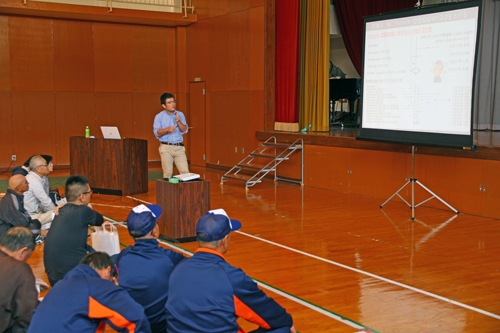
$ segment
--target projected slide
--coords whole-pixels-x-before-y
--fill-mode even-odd
[[[478,6],[448,11],[369,22],[366,21],[363,78],[362,128],[430,133],[465,135],[471,135],[471,103],[473,91],[473,80],[478,20]]]

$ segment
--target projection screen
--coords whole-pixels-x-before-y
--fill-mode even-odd
[[[361,122],[360,133],[357,139],[363,139],[419,145],[430,145],[460,147],[473,147],[473,141],[473,103],[475,76],[481,7],[481,1],[470,1],[384,14],[365,18],[362,89]]]

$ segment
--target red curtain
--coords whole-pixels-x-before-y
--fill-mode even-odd
[[[275,73],[275,122],[292,123],[298,123],[298,63],[299,31],[299,10],[300,0],[276,0],[276,6],[275,10],[276,16]]]
[[[334,0],[334,3],[341,31],[346,48],[351,60],[359,74],[362,75],[362,54],[364,26],[363,21],[363,16],[369,16],[407,8],[412,8],[417,0],[381,0],[377,1],[371,0]]]

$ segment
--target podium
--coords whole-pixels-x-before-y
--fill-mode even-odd
[[[161,207],[163,212],[158,221],[161,237],[171,242],[178,243],[196,241],[196,224],[199,218],[205,214],[210,210],[210,181],[198,179],[186,182],[171,183],[163,179],[156,180],[157,204]]]
[[[126,196],[148,192],[148,179],[147,140],[129,138],[119,139],[88,138],[80,137],[70,137],[70,175],[79,174],[89,178],[91,187],[94,193]]]

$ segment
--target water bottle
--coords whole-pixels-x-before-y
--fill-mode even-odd
[[[88,138],[90,137],[90,131],[88,126],[86,126],[85,133],[85,137]]]

